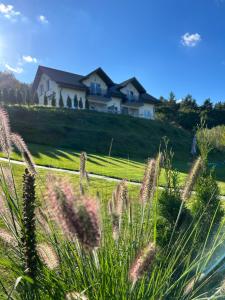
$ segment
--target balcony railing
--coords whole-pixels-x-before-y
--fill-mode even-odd
[[[96,89],[90,88],[89,90],[89,94],[92,95],[98,95],[105,96],[107,93],[107,89]]]

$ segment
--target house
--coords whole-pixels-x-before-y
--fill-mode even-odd
[[[37,92],[39,101],[39,105],[43,105],[61,107],[68,107],[74,109],[80,109],[89,108],[90,110],[94,110],[104,112],[121,113],[143,118],[151,119],[155,119],[155,111],[154,107],[158,103],[157,99],[147,93],[145,89],[135,77],[129,79],[118,84],[114,83],[108,75],[100,68],[97,69],[85,76],[80,75],[59,70],[42,66],[39,66],[33,84],[33,92]]]

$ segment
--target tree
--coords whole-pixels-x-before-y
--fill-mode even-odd
[[[73,101],[74,103],[74,108],[78,108],[78,101],[77,96],[75,93]]]
[[[89,102],[87,98],[86,97],[85,104],[85,109],[89,109]]]
[[[68,94],[67,101],[67,107],[70,108],[72,107],[72,101],[69,95]]]
[[[213,105],[210,98],[209,98],[205,100],[203,104],[200,108],[201,108],[201,110],[209,112],[212,111],[213,107]]]
[[[172,103],[176,103],[176,99],[175,94],[171,91],[169,95],[168,101]]]
[[[79,108],[82,109],[83,109],[83,102],[81,97],[80,96],[79,104]]]
[[[12,88],[9,90],[8,97],[9,97],[8,102],[11,104],[15,104],[16,102],[15,90]]]
[[[25,94],[25,102],[29,107],[31,103],[31,96],[30,89],[26,89]]]
[[[56,100],[55,93],[53,93],[51,101],[51,106],[54,107],[56,106]]]
[[[63,96],[62,98],[62,94],[60,91],[59,105],[59,107],[63,108],[64,107]]]
[[[16,102],[20,105],[24,104],[23,103],[23,98],[22,94],[20,90],[17,90],[17,97]]]
[[[3,101],[6,105],[7,103],[8,105],[9,99],[8,89],[7,88],[3,88]]]
[[[44,105],[47,106],[48,104],[48,99],[45,93],[44,98]]]
[[[180,110],[188,112],[193,111],[197,111],[198,107],[195,99],[193,99],[193,98],[189,93],[180,103]]]
[[[37,92],[35,92],[33,96],[33,103],[38,105],[39,104],[39,100]]]

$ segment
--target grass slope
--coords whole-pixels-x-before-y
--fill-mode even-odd
[[[191,134],[184,130],[176,127],[164,122],[141,119],[123,115],[115,115],[90,111],[83,111],[63,109],[42,108],[34,107],[19,107],[13,106],[7,108],[10,118],[12,129],[22,135],[26,142],[51,146],[58,148],[62,147],[72,149],[75,151],[85,151],[89,153],[108,155],[111,142],[113,138],[112,150],[111,155],[138,160],[143,160],[155,154],[164,136],[168,137],[175,153],[176,160],[188,158],[191,145]]]

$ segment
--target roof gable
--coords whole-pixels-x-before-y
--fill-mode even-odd
[[[99,68],[96,69],[87,75],[82,78],[81,81],[81,82],[89,77],[94,74],[96,74],[105,82],[108,87],[110,87],[114,85],[114,83],[109,76],[105,73],[103,69],[99,67]]]
[[[118,84],[118,88],[119,90],[124,87],[128,85],[127,84],[131,83],[137,90],[138,92],[142,94],[142,93],[146,93],[146,91],[142,85],[140,83],[135,77],[133,77],[127,80],[122,82],[123,83]]]
[[[38,84],[42,75],[43,74],[44,74],[48,75],[51,79],[52,80],[59,84],[60,86],[65,87],[77,88],[82,89],[86,89],[86,88],[80,81],[84,76],[68,72],[55,69],[42,66],[39,66],[33,83],[33,90],[35,90],[38,86]]]

